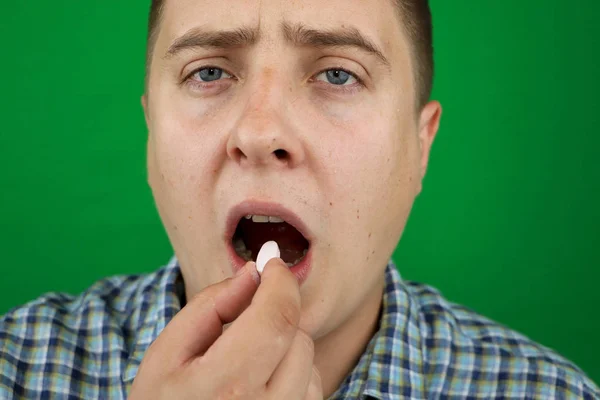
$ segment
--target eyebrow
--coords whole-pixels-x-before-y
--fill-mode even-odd
[[[258,41],[258,31],[252,28],[244,27],[229,31],[219,30],[221,31],[207,31],[199,27],[191,29],[172,43],[163,58],[168,59],[185,50],[196,48],[219,48],[223,49],[239,47],[252,46]]]
[[[286,22],[282,24],[284,36],[286,40],[296,46],[310,46],[318,48],[337,47],[353,47],[375,56],[383,65],[389,68],[390,64],[380,48],[376,44],[354,27],[348,27],[325,30],[320,30],[309,28],[301,24],[296,24],[292,25]]]
[[[297,47],[308,46],[317,48],[338,47],[354,47],[374,56],[386,67],[390,69],[390,64],[383,52],[376,44],[354,27],[348,27],[325,30],[309,28],[302,24],[291,24],[284,21],[281,26],[285,40]],[[256,44],[259,38],[259,31],[255,28],[243,27],[233,30],[214,30],[208,31],[198,27],[193,28],[177,39],[171,44],[163,58],[168,59],[185,50],[197,48],[215,48],[224,49],[246,47],[250,47]]]

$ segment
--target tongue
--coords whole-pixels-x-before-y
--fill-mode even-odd
[[[244,241],[247,249],[252,251],[253,258],[255,259],[262,245],[268,241],[272,240],[276,241],[279,246],[282,260],[287,263],[293,263],[304,256],[304,249],[308,249],[309,244],[302,234],[292,226],[287,223],[256,223],[251,220],[243,218],[238,227],[238,232]]]

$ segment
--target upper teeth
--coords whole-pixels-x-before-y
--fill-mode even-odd
[[[246,215],[245,218],[248,219],[252,219],[253,222],[260,223],[269,223],[267,222],[274,223],[281,223],[285,221],[282,218],[274,216],[256,215]]]

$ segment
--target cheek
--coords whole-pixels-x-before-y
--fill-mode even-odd
[[[217,149],[223,142],[218,132],[212,128],[211,118],[198,110],[195,112],[187,107],[179,107],[174,100],[169,105],[165,104],[159,105],[163,111],[161,115],[157,115],[151,131],[152,149],[149,148],[149,158],[152,153],[155,160],[156,179],[161,178],[169,190],[177,189],[172,194],[176,196],[195,190],[210,184],[213,168],[217,154]]]
[[[332,220],[337,221],[330,234],[339,243],[348,243],[353,245],[344,245],[340,256],[368,262],[378,262],[388,258],[393,250],[403,230],[415,197],[418,171],[418,148],[414,128],[408,123],[401,123],[380,125],[354,122],[352,136],[331,147],[327,168],[325,168],[328,183],[331,188],[329,202]],[[389,118],[382,117],[379,121],[389,121]]]
[[[218,136],[209,134],[208,130],[202,131],[196,127],[201,126],[196,119],[184,113],[173,112],[156,119],[149,137],[148,150],[148,177],[158,211],[173,241],[178,241],[177,237],[197,237],[196,227],[211,223],[211,191],[218,176],[217,172],[216,149],[219,145]]]
[[[414,133],[409,126],[378,126],[374,124],[356,121],[353,125],[352,130],[347,130],[344,138],[329,147],[328,152],[323,158],[328,163],[324,168],[330,184],[335,188],[338,198],[362,203],[381,202],[390,197],[400,187],[405,187],[411,183],[416,165]]]

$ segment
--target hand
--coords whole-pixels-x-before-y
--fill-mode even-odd
[[[141,364],[130,393],[129,399],[256,399],[323,400],[321,379],[317,370],[313,365],[314,345],[311,337],[298,328],[301,310],[299,286],[295,277],[281,259],[272,259],[265,268],[259,286],[253,276],[257,276],[255,264],[251,262],[247,263],[242,273],[206,288],[192,299],[173,319],[149,348]],[[232,323],[224,332],[223,325]]]

